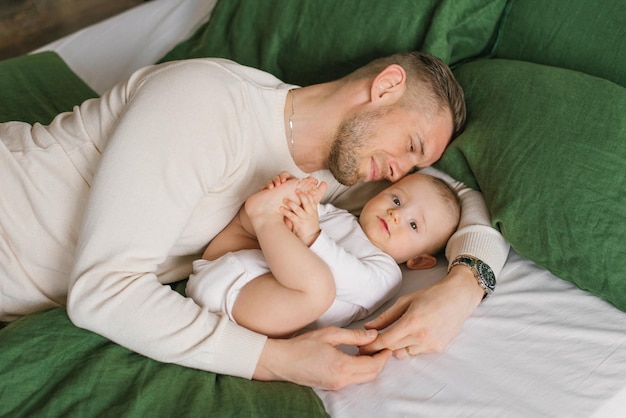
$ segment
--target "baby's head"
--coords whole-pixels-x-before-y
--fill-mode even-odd
[[[460,218],[460,205],[457,195],[444,181],[432,176],[420,173],[412,173],[391,185],[366,203],[362,210],[359,221],[368,238],[378,247],[391,256],[400,264],[406,262],[409,268],[429,268],[436,264],[435,255],[444,248],[448,240],[457,228]]]

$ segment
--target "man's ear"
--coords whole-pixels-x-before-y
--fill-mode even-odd
[[[406,266],[410,269],[418,270],[421,269],[428,269],[434,267],[437,263],[437,259],[433,255],[427,254],[423,254],[410,259],[406,262]]]
[[[392,64],[388,66],[375,77],[372,83],[371,90],[371,100],[375,102],[382,100],[388,105],[392,104],[400,98],[404,92],[406,87],[406,72],[403,67],[397,64]]]

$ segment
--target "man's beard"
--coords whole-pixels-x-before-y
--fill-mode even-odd
[[[328,168],[335,178],[342,184],[348,186],[354,185],[360,180],[359,165],[361,158],[361,152],[365,144],[371,142],[370,140],[373,136],[373,126],[384,114],[388,112],[388,108],[382,108],[371,111],[356,114],[350,118],[343,121],[339,127],[331,148],[328,160]]]

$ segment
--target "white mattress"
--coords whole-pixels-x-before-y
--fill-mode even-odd
[[[153,0],[104,21],[91,26],[58,40],[35,51],[55,50],[77,74],[98,93],[102,93],[118,82],[127,78],[136,70],[144,66],[155,63],[179,42],[190,36],[200,25],[208,20],[217,0]]]
[[[566,417],[626,417],[626,314],[597,298],[580,290],[512,252],[499,279],[496,293],[478,308],[464,326],[461,332],[442,354],[425,355],[402,361],[392,359],[376,381],[332,392],[316,390],[332,417]],[[210,13],[217,0],[153,0],[118,16],[87,28],[40,49],[57,51],[77,74],[100,93],[142,66],[153,63],[210,17]],[[402,293],[409,292],[445,276],[445,263],[441,259],[436,268],[425,271],[405,271]]]

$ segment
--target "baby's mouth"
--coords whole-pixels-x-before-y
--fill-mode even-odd
[[[382,230],[386,232],[385,233],[389,234],[389,230],[387,222],[382,218],[378,217],[380,223],[381,229],[384,229]]]

